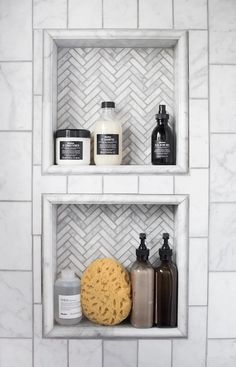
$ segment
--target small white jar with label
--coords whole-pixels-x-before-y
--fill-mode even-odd
[[[81,321],[82,317],[81,301],[80,280],[75,274],[75,272],[69,269],[61,270],[61,277],[56,280],[54,287],[54,313],[55,319],[58,324],[66,326],[75,325]]]
[[[122,130],[121,123],[115,117],[115,113],[114,111],[115,107],[115,103],[111,101],[101,103],[102,113],[100,119],[96,122],[94,132],[94,161],[96,165],[120,165],[122,161]]]
[[[56,165],[90,165],[90,131],[83,129],[64,129],[56,131]]]

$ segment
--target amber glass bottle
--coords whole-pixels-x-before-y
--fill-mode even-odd
[[[170,248],[168,242],[169,236],[168,232],[163,234],[164,243],[161,249],[159,249],[160,260],[160,264],[155,270],[155,305],[154,320],[154,324],[159,327],[177,327],[177,313],[178,277],[178,273],[176,265],[172,261],[172,249]]]

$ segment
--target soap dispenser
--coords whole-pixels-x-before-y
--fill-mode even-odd
[[[167,114],[165,105],[159,105],[159,112],[155,116],[157,123],[156,127],[153,130],[151,140],[151,157],[153,165],[171,165],[175,164],[175,140],[174,133],[169,123],[169,114]]]
[[[155,303],[154,320],[154,324],[159,327],[177,327],[177,312],[178,278],[178,274],[177,267],[172,260],[172,250],[168,243],[169,237],[169,233],[163,233],[163,238],[164,242],[162,247],[159,250],[160,260],[160,264],[155,270]]]
[[[139,237],[141,241],[140,245],[136,252],[137,259],[131,268],[132,299],[131,323],[133,327],[140,328],[149,328],[153,326],[154,297],[154,270],[148,260],[149,256],[149,250],[145,245],[146,234],[141,232]]]

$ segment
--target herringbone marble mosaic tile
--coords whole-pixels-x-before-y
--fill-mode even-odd
[[[153,265],[158,257],[158,249],[161,245],[162,241],[162,232],[170,232],[170,244],[173,245],[174,221],[174,207],[163,205],[58,205],[57,220],[57,266],[58,272],[65,267],[69,267],[75,270],[79,276],[93,260],[103,257],[110,257],[115,258],[128,268],[135,260],[135,250],[139,244],[139,233],[144,231],[147,235],[147,244],[150,249],[150,260]]]
[[[150,164],[151,143],[150,143],[151,133],[155,125],[155,115],[158,110],[158,105],[162,103],[167,105],[167,111],[173,116],[174,96],[174,62],[173,49],[168,48],[59,48],[58,55],[58,128],[85,128],[93,131],[94,122],[99,118],[101,100],[112,100],[116,102],[117,117],[121,120],[123,128],[123,164]]]

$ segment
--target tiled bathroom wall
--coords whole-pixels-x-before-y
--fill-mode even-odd
[[[235,248],[236,226],[236,126],[236,0],[20,0],[0,0],[0,11],[0,176],[0,360],[0,367],[54,367],[111,367],[163,367],[233,367],[236,363],[236,252]],[[185,175],[124,176],[71,176],[41,175],[42,69],[42,29],[103,28],[189,29],[189,81],[190,173]],[[189,288],[188,338],[180,340],[59,340],[42,338],[41,249],[42,220],[41,214],[41,193],[121,193],[190,194]]]

